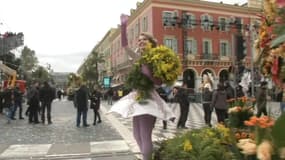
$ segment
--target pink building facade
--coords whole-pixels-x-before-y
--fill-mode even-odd
[[[181,1],[173,0],[147,0],[137,4],[137,8],[131,10],[127,27],[127,34],[129,47],[135,49],[137,39],[140,32],[148,32],[154,35],[158,42],[158,44],[165,45],[173,49],[181,58],[183,66],[183,72],[178,80],[187,84],[188,88],[197,89],[201,83],[202,75],[206,73],[211,73],[216,82],[228,80],[230,75],[229,70],[230,66],[236,66],[241,63],[248,67],[253,59],[252,52],[253,42],[258,26],[258,14],[260,9],[252,7],[232,5],[194,0]],[[121,46],[121,40],[120,27],[112,36],[111,49],[111,68],[113,75],[113,83],[123,83],[126,77],[128,72],[132,65],[128,63],[128,57]]]

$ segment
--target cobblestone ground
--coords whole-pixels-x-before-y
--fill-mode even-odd
[[[62,101],[55,100],[52,105],[52,118],[53,124],[49,125],[45,124],[28,124],[28,116],[23,120],[14,120],[8,125],[5,115],[0,115],[0,144],[5,144],[9,145],[14,144],[55,144],[62,143],[66,144],[73,143],[79,143],[96,141],[100,141],[117,140],[122,138],[106,119],[102,115],[102,120],[103,122],[94,126],[92,125],[93,119],[93,110],[89,109],[88,114],[88,122],[91,126],[86,128],[83,127],[77,128],[75,124],[76,116],[76,110],[73,106],[72,102],[65,100],[60,100]],[[25,105],[24,104],[24,112],[28,106]],[[18,118],[18,112],[15,117]]]

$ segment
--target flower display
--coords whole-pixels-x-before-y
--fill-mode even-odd
[[[273,126],[275,122],[276,121],[272,118],[268,116],[264,116],[260,117],[252,116],[248,121],[244,121],[244,124],[249,127],[252,127],[252,129],[255,135],[254,139],[258,145],[262,143],[262,141],[267,140],[271,140],[271,129]]]
[[[284,61],[285,55],[285,20],[284,16],[285,12],[284,3],[285,5],[285,0],[265,0],[263,3],[263,13],[264,14],[260,15],[261,20],[261,24],[258,32],[259,34],[258,38],[255,45],[256,51],[256,62],[260,67],[262,73],[266,76],[271,76],[273,81],[279,86],[285,78],[285,65]]]
[[[268,116],[257,117],[253,116],[248,120],[244,122],[247,128],[228,128],[221,124],[219,124],[213,128],[205,127],[200,129],[196,129],[179,134],[172,138],[164,140],[161,142],[157,142],[159,147],[158,149],[154,151],[154,156],[153,160],[193,159],[209,159],[209,157],[214,160],[227,159],[250,160],[283,160],[285,157],[285,132],[284,128],[285,120],[285,113],[284,113],[276,120],[275,120]]]
[[[242,153],[247,156],[250,155],[255,155],[256,153],[256,149],[257,147],[255,143],[252,139],[240,139],[238,143],[237,142],[237,146],[240,150],[241,148],[241,153]]]
[[[176,81],[178,76],[182,73],[182,67],[181,62],[177,54],[176,54],[169,48],[165,46],[159,46],[155,48],[151,48],[150,45],[147,45],[146,49],[139,60],[135,64],[128,77],[126,82],[126,86],[137,91],[137,95],[136,100],[143,104],[145,99],[149,98],[151,90],[153,90],[156,85],[166,84],[167,85],[172,85]]]
[[[271,159],[273,151],[272,143],[270,141],[266,140],[264,141],[258,146],[257,151],[257,158],[261,160],[271,160],[272,158]]]
[[[209,159],[213,160],[230,159],[234,159],[233,155],[229,149],[228,151],[228,146],[231,142],[230,137],[230,129],[222,125],[218,125],[217,127],[211,128],[196,129],[194,130],[182,133],[173,138],[167,139],[161,142],[157,142],[160,148],[154,152],[153,160],[180,160],[184,159],[199,160],[205,160]]]
[[[235,128],[240,128],[245,127],[244,122],[244,121],[249,119],[253,114],[254,110],[254,105],[255,99],[246,97],[238,97],[240,98],[236,98],[228,100],[229,105],[228,114],[229,112],[229,117],[228,122],[230,127]]]

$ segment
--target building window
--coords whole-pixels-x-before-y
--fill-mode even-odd
[[[134,35],[137,39],[139,35],[139,24],[138,22],[135,24]]]
[[[182,17],[182,23],[184,27],[189,28],[194,28],[196,24],[196,19],[194,15],[190,13],[184,13]]]
[[[226,31],[226,23],[227,25],[226,20],[227,22],[226,18],[221,17],[220,19],[219,17],[219,30],[222,31]]]
[[[209,15],[205,14],[201,16],[201,28],[205,31],[210,31],[213,25],[213,18]]]
[[[192,39],[187,39],[185,43],[185,49],[186,55],[185,56],[189,55],[187,54],[193,54],[191,55],[197,54],[197,44],[196,40]]]
[[[142,32],[147,32],[148,30],[148,18],[147,17],[143,17],[142,22]]]
[[[164,41],[164,45],[170,48],[176,53],[177,53],[177,39],[175,38],[165,38]]]
[[[242,19],[239,17],[235,17],[234,19],[234,23],[236,27],[236,28],[238,31],[242,31],[243,27],[242,29]]]
[[[168,27],[168,26],[170,27],[174,27],[176,25],[177,21],[176,22],[177,18],[177,12],[173,11],[163,11],[162,14],[163,26]]]
[[[212,57],[212,45],[211,40],[203,40],[203,59],[211,59]]]
[[[131,28],[128,34],[128,44],[132,44],[132,42],[134,39],[134,30],[135,29]]]
[[[225,41],[221,41],[220,44],[220,55],[223,56],[228,56],[229,54],[229,43]]]

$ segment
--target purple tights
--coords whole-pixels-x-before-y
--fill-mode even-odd
[[[157,118],[151,115],[141,115],[133,117],[133,133],[136,141],[138,145],[143,156],[143,160],[150,160],[151,158],[153,146],[152,143],[152,130],[153,130],[156,119]]]

